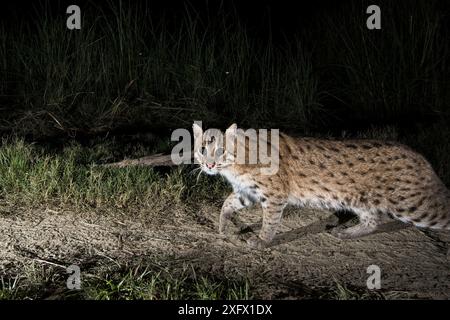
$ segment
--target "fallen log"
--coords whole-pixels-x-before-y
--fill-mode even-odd
[[[153,155],[147,156],[135,159],[127,159],[117,162],[113,163],[109,163],[100,165],[106,167],[114,167],[121,168],[129,166],[175,166],[171,159],[171,155],[165,155],[161,153]]]

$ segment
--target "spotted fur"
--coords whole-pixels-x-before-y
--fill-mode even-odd
[[[274,237],[282,216],[283,209],[289,204],[337,210],[350,210],[359,217],[360,223],[339,233],[342,238],[362,236],[371,233],[389,217],[420,227],[450,230],[450,192],[441,181],[425,158],[408,147],[397,143],[366,140],[341,141],[309,138],[294,138],[281,133],[279,141],[279,171],[273,175],[262,175],[259,169],[261,165],[234,164],[234,154],[227,154],[221,159],[215,159],[216,166],[209,171],[203,158],[196,156],[203,170],[210,174],[220,174],[230,182],[234,191],[225,201],[221,209],[219,232],[225,232],[227,223],[238,210],[260,202],[263,210],[263,225],[258,237],[251,238],[249,244],[260,247],[267,245]],[[236,125],[232,125],[226,132],[225,142],[236,134]],[[197,137],[203,133],[199,127],[194,125],[194,133]],[[218,146],[213,143],[208,146],[213,152]],[[203,136],[203,141],[209,140],[207,136]]]

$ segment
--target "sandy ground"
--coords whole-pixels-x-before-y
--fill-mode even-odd
[[[57,211],[46,209],[25,210],[10,208],[0,212],[0,274],[9,275],[20,274],[26,266],[32,263],[55,264],[66,266],[73,264],[81,265],[82,272],[90,272],[100,265],[138,261],[145,264],[163,264],[174,269],[190,264],[196,272],[232,278],[249,277],[255,292],[262,298],[303,298],[321,288],[336,287],[336,283],[357,288],[366,288],[368,266],[375,264],[381,268],[381,290],[392,298],[450,298],[450,259],[448,254],[450,241],[448,234],[426,233],[417,229],[397,224],[389,225],[385,231],[362,238],[350,240],[340,240],[329,234],[329,227],[337,224],[337,217],[331,212],[301,209],[288,209],[277,237],[271,247],[262,251],[251,250],[243,240],[251,235],[253,231],[226,238],[217,234],[219,207],[210,205],[193,210],[168,209],[130,215],[122,213]],[[240,218],[257,230],[262,215],[259,208],[241,212]]]

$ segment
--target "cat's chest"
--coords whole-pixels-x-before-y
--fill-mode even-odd
[[[252,179],[245,175],[239,175],[229,172],[223,172],[222,175],[228,182],[232,185],[234,192],[241,193],[246,193],[253,185],[254,187],[254,182]]]

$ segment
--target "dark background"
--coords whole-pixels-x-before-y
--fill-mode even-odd
[[[269,126],[300,134],[324,134],[339,135],[344,130],[353,134],[374,127],[393,126],[399,130],[418,131],[417,126],[428,127],[437,124],[446,128],[449,119],[448,40],[449,3],[434,1],[303,1],[159,1],[152,1],[24,1],[5,1],[0,4],[2,29],[9,39],[4,41],[2,72],[0,80],[3,85],[0,96],[1,120],[0,130],[5,134],[13,133],[35,139],[81,139],[116,133],[153,132],[165,135],[176,127],[189,127],[192,120],[203,120],[206,124],[224,127],[234,120],[243,126]],[[188,11],[191,20],[198,24],[194,32],[201,38],[206,29],[209,33],[206,41],[217,40],[215,49],[220,51],[221,42],[220,25],[226,24],[230,32],[244,33],[252,45],[245,49],[259,51],[251,58],[242,60],[243,64],[255,62],[255,66],[248,69],[249,80],[228,87],[225,95],[202,98],[188,96],[190,92],[188,88],[182,91],[184,96],[169,97],[157,90],[148,93],[148,84],[153,80],[140,81],[141,75],[122,74],[122,69],[104,77],[118,77],[105,87],[126,87],[133,79],[137,79],[126,94],[115,91],[128,105],[118,118],[107,119],[107,109],[100,117],[95,106],[88,110],[86,104],[103,104],[104,110],[109,108],[94,97],[73,101],[61,101],[56,108],[49,107],[49,102],[35,97],[52,90],[42,84],[62,79],[49,78],[45,71],[58,63],[57,57],[42,54],[42,47],[61,42],[73,31],[63,30],[52,38],[45,39],[46,30],[64,27],[66,17],[65,10],[69,4],[77,4],[82,8],[83,32],[99,17],[113,20],[118,8],[138,9],[142,23],[163,24],[165,34],[175,34],[182,29],[189,32],[190,26],[181,27]],[[268,100],[261,106],[253,98],[264,85],[263,80],[269,70],[273,67],[273,74],[284,75],[292,69],[280,67],[286,60],[293,61],[300,50],[311,64],[311,75],[317,82],[317,90],[312,107],[303,107],[301,116],[295,112],[291,113],[290,101],[296,98],[271,99],[285,91],[285,85],[264,92]],[[201,104],[212,116],[202,111],[179,113],[173,118],[170,109],[153,110],[139,109],[139,104],[148,103],[149,94],[157,105],[179,106],[178,100],[185,98],[195,100],[194,107]],[[369,31],[365,27],[366,9],[369,4],[380,5],[382,13],[382,30]],[[104,39],[110,37],[109,43],[116,42],[113,26],[106,35],[101,28],[90,30],[95,34],[92,39]],[[42,55],[41,60],[27,63],[33,54],[15,59],[14,52],[23,52],[24,48]],[[250,93],[231,104],[226,98],[236,93],[236,87],[246,87]],[[94,93],[110,102],[118,97],[100,86]],[[73,71],[72,65],[85,63],[80,60],[60,62]],[[82,89],[69,89],[70,84],[64,87],[71,96]],[[95,87],[101,80],[84,85],[83,89]],[[189,80],[181,66],[178,77]],[[200,47],[199,60],[209,58]],[[132,19],[123,24],[131,29],[136,21]],[[145,28],[139,41],[147,43]],[[256,65],[269,54],[268,58],[263,67]],[[105,59],[122,60],[124,56],[116,55]],[[33,62],[41,69],[31,71]],[[88,66],[78,68],[91,72]],[[75,48],[80,43],[68,43]],[[34,81],[43,86],[30,85]],[[214,87],[208,79],[204,82]]]

